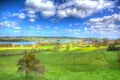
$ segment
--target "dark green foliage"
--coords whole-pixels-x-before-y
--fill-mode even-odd
[[[115,44],[112,43],[108,45],[108,49],[106,50],[115,50]]]
[[[30,73],[34,72],[35,74],[39,74],[41,77],[42,73],[43,75],[45,71],[45,67],[40,64],[41,63],[39,59],[36,59],[35,55],[30,53],[29,54],[25,54],[23,58],[19,59],[18,64],[17,63],[18,67],[19,65],[18,72],[22,72],[25,71],[26,75],[26,79],[30,74]]]
[[[114,43],[110,43],[112,44],[109,44],[107,50],[109,51],[120,50],[120,46],[116,46]]]

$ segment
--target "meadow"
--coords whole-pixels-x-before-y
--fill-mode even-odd
[[[76,47],[72,48],[72,46],[69,51],[64,49],[57,51],[49,51],[37,52],[33,54],[37,55],[35,56],[41,60],[42,64],[46,66],[47,70],[44,75],[40,78],[33,77],[35,76],[32,73],[28,79],[29,80],[120,80],[119,74],[120,76],[120,70],[115,66],[116,58],[117,51],[106,51],[106,47],[105,49],[104,47],[99,49],[95,47]],[[14,56],[1,56],[0,59],[0,80],[24,80],[25,73],[19,73],[18,75],[17,70],[18,68],[17,63],[20,58],[24,56],[22,55],[18,55]],[[0,53],[9,53],[12,49],[12,51],[17,53],[17,50],[22,51],[28,49],[30,50],[32,48],[28,47],[23,47],[21,48],[18,47],[14,48],[2,48],[0,49]],[[51,49],[54,47],[52,46],[45,46],[42,48],[47,49]]]

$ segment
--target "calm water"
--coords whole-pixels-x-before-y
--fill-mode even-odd
[[[23,46],[27,44],[28,44],[32,45],[37,43],[35,42],[0,42],[0,44],[20,44],[18,45]],[[46,40],[42,41],[39,42],[52,42],[55,43],[53,42],[66,43],[73,42],[77,42],[79,40]]]
[[[0,44],[18,44],[22,46],[28,44],[32,44],[30,45],[35,44],[37,43],[35,42],[0,42]]]

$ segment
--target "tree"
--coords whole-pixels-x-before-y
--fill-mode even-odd
[[[25,70],[26,77],[25,75],[26,79],[30,74],[30,73],[34,72],[36,74],[40,75],[41,77],[42,73],[43,75],[45,71],[45,67],[44,66],[39,63],[41,63],[39,59],[36,59],[35,55],[31,53],[27,53],[29,54],[25,54],[24,57],[18,60],[18,65],[17,63],[18,67],[19,65],[18,72],[24,72]]]

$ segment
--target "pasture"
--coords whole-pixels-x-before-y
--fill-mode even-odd
[[[56,51],[51,50],[39,52],[32,53],[36,55],[36,57],[40,59],[42,63],[42,64],[46,66],[47,70],[43,76],[41,77],[43,78],[38,78],[34,77],[34,74],[31,74],[28,80],[120,80],[119,74],[120,76],[120,70],[115,66],[116,58],[117,51],[106,51],[106,49],[107,48],[103,47],[99,49],[94,47],[76,47],[72,48],[72,46],[69,50],[65,50],[65,48],[60,49],[62,50]],[[18,66],[16,65],[18,60],[19,59],[24,55],[16,55],[14,56],[1,56],[0,59],[0,79],[3,80],[24,80],[25,73],[17,73]],[[10,51],[17,53],[21,51],[27,50],[31,50],[31,47],[17,47],[15,48],[0,48],[0,54],[7,53],[12,52]],[[44,49],[52,49],[55,47],[53,46],[45,46],[40,48]]]

